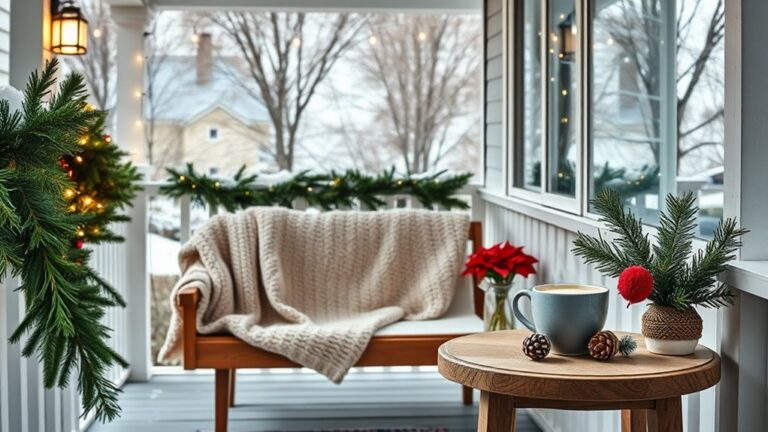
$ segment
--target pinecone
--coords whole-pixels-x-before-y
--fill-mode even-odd
[[[551,344],[548,338],[542,334],[535,333],[526,337],[523,341],[522,346],[522,350],[525,355],[533,360],[540,360],[546,357],[550,351]]]
[[[617,353],[621,352],[623,356],[628,356],[636,349],[637,345],[636,341],[629,335],[625,335],[620,340],[612,331],[600,331],[591,338],[588,345],[590,356],[601,361],[606,361],[612,359]]]

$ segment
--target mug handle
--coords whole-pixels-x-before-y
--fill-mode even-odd
[[[519,302],[522,297],[527,297],[531,302],[532,300],[531,293],[527,290],[523,290],[516,293],[513,298],[512,303],[513,312],[516,318],[526,327],[531,331],[535,332],[536,330],[535,325],[528,319],[523,315],[519,308]]]

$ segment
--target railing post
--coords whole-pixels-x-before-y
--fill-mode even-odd
[[[151,377],[150,364],[150,329],[149,314],[150,306],[147,239],[148,227],[148,208],[149,194],[145,191],[139,193],[133,204],[130,213],[131,219],[126,228],[126,255],[127,281],[128,281],[126,314],[128,325],[125,330],[128,331],[128,359],[131,365],[128,381],[146,381]]]
[[[190,239],[191,235],[191,200],[189,195],[185,194],[180,197],[179,206],[180,204],[180,243],[183,245]]]

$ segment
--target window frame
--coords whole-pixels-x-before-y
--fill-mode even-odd
[[[541,92],[541,120],[542,129],[540,146],[540,191],[535,191],[519,186],[516,181],[517,170],[523,168],[516,165],[521,144],[520,128],[521,117],[515,108],[520,106],[522,94],[522,68],[515,68],[524,53],[522,46],[522,28],[521,21],[524,1],[513,2],[513,7],[508,7],[504,14],[507,30],[504,35],[512,49],[505,63],[507,81],[511,83],[506,90],[507,112],[514,114],[505,116],[506,125],[505,129],[509,131],[507,142],[507,195],[578,215],[584,215],[584,197],[585,185],[583,173],[586,153],[584,146],[587,130],[585,120],[589,117],[586,110],[585,85],[586,74],[585,69],[586,58],[584,38],[579,36],[576,57],[578,68],[579,108],[578,119],[575,133],[580,138],[576,147],[576,180],[574,197],[561,195],[547,191],[549,179],[548,147],[549,127],[548,121],[549,91],[548,78],[550,69],[547,50],[549,46],[544,42],[550,32],[549,22],[550,0],[538,0],[542,3],[541,12],[542,42],[539,47],[542,69],[540,80]],[[585,6],[588,0],[576,0],[577,27],[580,36],[585,30]]]
[[[505,90],[505,104],[504,127],[507,134],[505,138],[506,155],[505,159],[506,195],[546,207],[594,220],[600,218],[594,213],[589,211],[591,163],[592,115],[591,109],[592,85],[592,56],[589,50],[593,41],[592,21],[594,17],[592,9],[593,0],[576,0],[576,11],[579,36],[577,57],[579,76],[578,130],[576,134],[580,137],[576,149],[576,175],[575,196],[569,197],[547,191],[548,171],[548,134],[545,130],[541,135],[540,149],[541,165],[541,188],[538,192],[517,185],[517,170],[524,167],[516,165],[522,148],[520,123],[523,119],[516,108],[521,106],[522,68],[516,68],[523,56],[522,36],[523,2],[518,1],[504,11],[504,39],[510,48],[505,65],[505,81],[510,83]],[[541,122],[543,128],[548,128],[548,105],[549,91],[547,81],[549,69],[545,39],[549,35],[548,17],[551,0],[539,0],[542,4],[541,26],[542,30],[540,52],[543,70],[541,76],[542,99]],[[663,173],[659,191],[659,212],[665,208],[665,194],[676,191],[676,146],[668,145],[660,151],[665,152],[660,168]],[[674,132],[677,120],[674,114],[674,123],[666,122],[667,127],[662,129],[661,139],[675,141]],[[676,97],[675,79],[671,79],[662,91]],[[675,66],[674,50],[667,50],[667,56],[663,56],[662,61]],[[675,30],[675,20],[671,18],[663,28],[667,35]],[[660,7],[676,12],[676,2],[665,2]]]

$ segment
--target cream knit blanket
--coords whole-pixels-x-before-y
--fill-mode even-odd
[[[179,258],[182,276],[171,294],[172,316],[166,340],[159,354],[160,361],[178,358],[182,351],[182,314],[176,295],[185,287],[197,288],[201,293],[197,314],[197,329],[201,334],[229,333],[256,347],[280,354],[295,362],[318,371],[338,383],[359,358],[377,329],[402,319],[410,320],[433,319],[443,314],[451,304],[465,252],[469,225],[467,216],[445,212],[395,210],[380,212],[337,211],[315,214],[270,207],[250,209],[237,214],[217,216],[198,230],[182,248]]]

